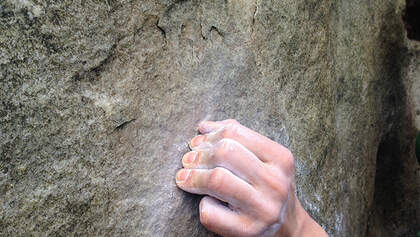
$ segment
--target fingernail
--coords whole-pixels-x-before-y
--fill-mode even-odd
[[[193,151],[186,153],[183,158],[183,163],[188,164],[192,164],[196,160],[198,153],[199,152]]]
[[[182,169],[179,171],[178,172],[176,176],[176,179],[177,183],[181,183],[186,181],[189,176],[189,175],[191,171],[191,170],[186,169]]]
[[[216,130],[217,128],[218,127],[213,124],[207,121],[204,121],[199,124],[199,131],[202,133],[208,133]]]
[[[193,148],[199,146],[204,140],[204,136],[202,135],[201,135],[194,137],[190,142],[190,148]]]

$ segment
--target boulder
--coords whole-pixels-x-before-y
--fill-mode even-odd
[[[374,204],[376,163],[379,147],[396,128],[404,111],[408,91],[404,83],[408,49],[402,17],[405,2],[386,0],[363,1],[293,0],[252,1],[238,0],[160,0],[138,1],[127,0],[25,1],[2,0],[0,7],[0,236],[214,236],[199,223],[198,204],[201,197],[180,191],[173,182],[183,154],[188,151],[187,142],[197,134],[196,128],[199,121],[232,118],[288,147],[295,156],[297,195],[310,215],[322,225],[331,236],[366,236],[369,214]]]

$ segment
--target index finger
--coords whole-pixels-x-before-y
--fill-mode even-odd
[[[213,142],[220,139],[227,138],[237,141],[257,156],[261,160],[268,163],[272,162],[276,162],[280,160],[288,160],[292,158],[292,154],[287,148],[276,142],[244,126],[235,120],[229,119],[228,120],[218,121],[204,121],[199,124],[199,131],[204,134],[193,139],[190,144],[191,148],[194,148],[197,143],[194,139],[198,138],[197,140]]]

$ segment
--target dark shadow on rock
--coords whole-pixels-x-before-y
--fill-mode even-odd
[[[388,75],[382,82],[386,92],[382,96],[381,101],[384,126],[383,134],[379,145],[377,154],[374,199],[369,219],[367,236],[416,236],[420,215],[419,211],[420,183],[418,165],[415,158],[415,141],[416,131],[409,106],[405,70],[413,56],[411,52],[403,45],[405,32],[398,32],[399,27],[388,25],[384,25],[381,34],[383,45],[388,49],[383,58],[382,67],[388,72],[383,75]],[[407,26],[408,34],[413,34]]]
[[[407,37],[412,40],[415,40],[420,41],[420,1],[416,0],[407,0],[406,3],[406,7],[405,12],[403,17],[407,31]]]

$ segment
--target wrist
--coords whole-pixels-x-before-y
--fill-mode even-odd
[[[284,222],[282,225],[281,229],[279,231],[277,236],[286,237],[294,237],[301,236],[301,233],[303,228],[308,221],[307,219],[309,216],[303,208],[300,203],[296,196],[293,193],[293,200],[289,200],[289,201],[293,202],[288,205],[288,210],[286,210],[286,217]]]
[[[309,215],[305,210],[306,217],[302,223],[300,230],[299,228],[299,233],[296,235],[294,236],[305,236],[324,237],[328,237],[328,235],[327,234],[319,224],[309,216]]]
[[[293,203],[289,204],[286,216],[285,221],[276,236],[283,237],[293,237],[310,236],[323,237],[328,236],[326,233],[318,223],[316,223],[304,209],[295,195],[293,195]]]

